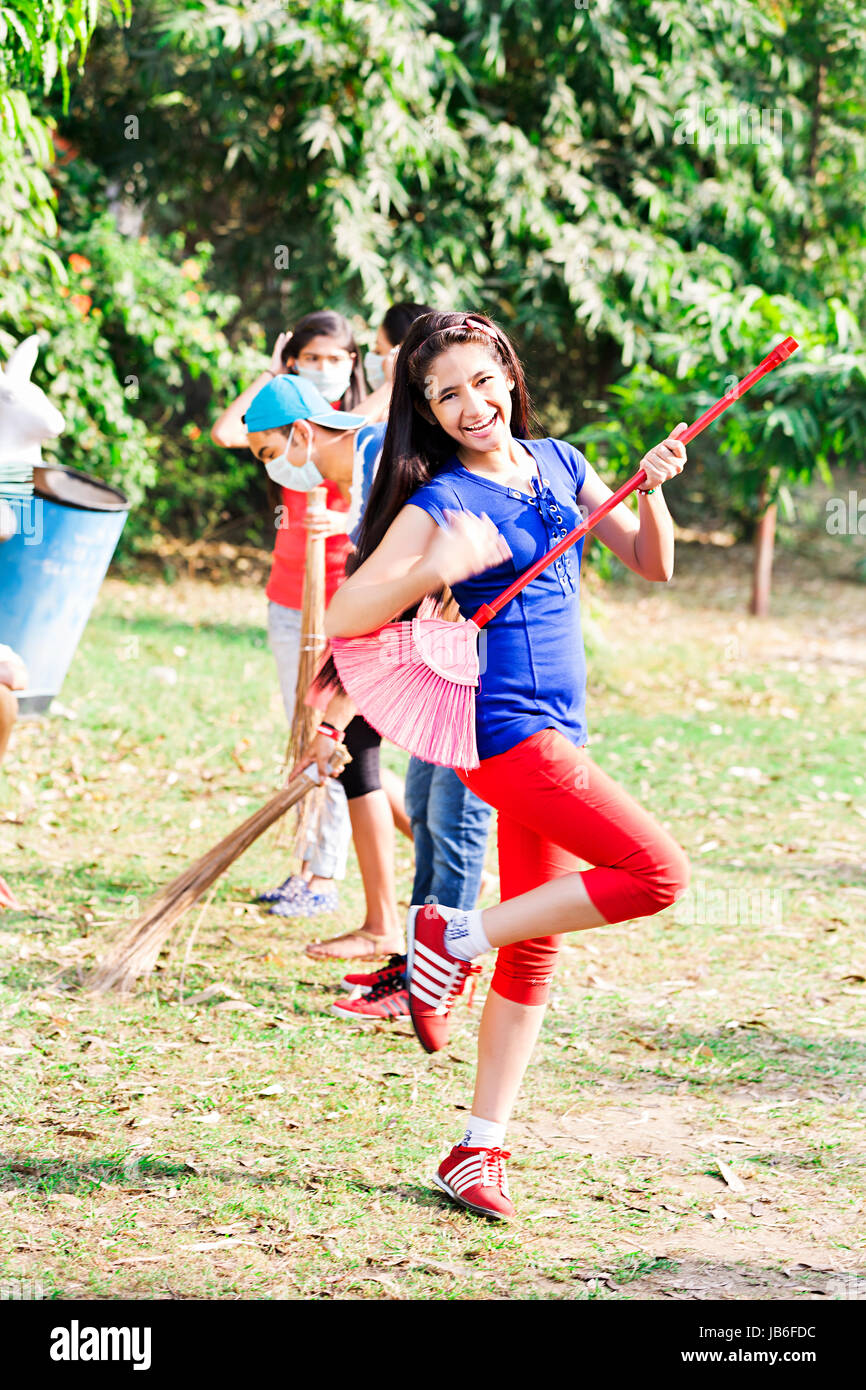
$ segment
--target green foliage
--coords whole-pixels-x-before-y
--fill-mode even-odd
[[[67,109],[69,90],[67,66],[77,48],[81,62],[98,17],[95,0],[25,0],[14,7],[0,4],[0,279],[16,273],[22,261],[30,268],[48,269],[62,279],[63,268],[47,241],[55,235],[54,196],[45,170],[54,157],[49,125],[34,112],[26,88],[48,92],[59,72],[61,78],[63,110]]]
[[[227,309],[222,324],[244,350],[311,309],[328,305],[373,324],[393,298],[486,308],[514,332],[526,358],[544,428],[585,441],[606,468],[623,472],[678,419],[689,418],[789,333],[803,343],[802,351],[702,437],[678,493],[683,508],[709,506],[747,532],[759,501],[803,478],[860,459],[864,445],[864,226],[866,222],[866,41],[858,0],[793,0],[594,0],[584,8],[573,0],[436,0],[256,0],[137,0],[129,26],[100,25],[65,112],[62,92],[29,92],[95,174],[93,206],[131,202],[173,266],[205,239],[213,246],[208,283]],[[195,373],[207,373],[222,398],[228,386],[218,349],[206,365],[193,347],[172,384],[164,358],[156,376],[199,410]],[[148,437],[164,436],[165,403],[155,387],[143,392],[135,413]],[[23,193],[46,220],[30,239],[42,260],[51,231],[44,186]],[[176,463],[159,470],[181,488],[177,521],[200,523]],[[18,178],[43,177],[44,150],[18,164]],[[23,148],[33,113],[22,106],[17,137]],[[173,520],[168,493],[155,499],[160,516]],[[119,371],[116,342],[103,346]],[[71,225],[86,233],[87,209]]]
[[[53,447],[59,459],[124,488],[135,506],[147,501],[132,517],[127,542],[149,529],[151,520],[172,520],[198,533],[215,523],[228,500],[245,500],[261,510],[260,470],[251,458],[235,458],[213,447],[198,421],[205,413],[216,379],[221,393],[240,390],[242,381],[256,369],[248,356],[235,354],[222,329],[238,312],[238,300],[208,289],[203,279],[212,248],[200,242],[193,257],[183,259],[179,238],[124,237],[111,214],[105,211],[80,231],[63,230],[58,243],[67,284],[42,283],[21,270],[0,304],[0,349],[11,346],[11,333],[39,332],[44,340],[36,375],[66,418],[67,432]]]
[[[43,341],[36,376],[66,417],[67,431],[54,447],[57,457],[125,489],[135,507],[149,494],[147,507],[137,507],[123,537],[127,546],[155,520],[170,519],[198,532],[215,523],[229,499],[261,506],[257,467],[216,451],[193,416],[208,403],[214,377],[222,393],[237,390],[252,365],[232,349],[222,329],[240,309],[236,298],[208,289],[202,278],[212,252],[208,242],[197,244],[194,258],[185,256],[181,237],[124,237],[106,206],[102,179],[61,140],[56,152],[51,121],[33,107],[60,75],[60,115],[69,102],[68,66],[82,60],[98,16],[96,0],[45,0],[0,8],[0,350],[4,355],[25,335],[36,332]],[[58,228],[55,189],[48,172],[61,192],[64,219]],[[126,7],[113,3],[109,9],[115,19],[129,18]]]
[[[155,520],[170,518],[199,532],[216,521],[227,501],[251,495],[253,508],[259,501],[258,470],[250,463],[219,455],[209,442],[197,443],[203,431],[190,412],[208,401],[215,377],[221,392],[237,390],[250,365],[233,351],[222,329],[238,313],[238,300],[207,288],[202,279],[212,250],[202,241],[187,258],[180,237],[124,237],[106,205],[102,179],[60,139],[56,151],[51,121],[32,106],[61,75],[61,113],[69,101],[67,66],[82,59],[97,18],[96,0],[0,7],[0,339],[4,356],[25,335],[38,332],[43,343],[35,375],[65,416],[68,430],[54,448],[58,458],[124,488],[135,508],[149,491],[148,507],[136,510],[123,536],[126,546]],[[57,186],[64,211],[63,226],[56,222]],[[109,7],[115,19],[129,15],[123,6]]]

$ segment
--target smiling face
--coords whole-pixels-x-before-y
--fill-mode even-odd
[[[511,391],[515,384],[483,344],[465,343],[448,348],[431,361],[424,388],[429,407],[437,422],[460,446],[459,451],[488,452],[508,445],[512,410]]]

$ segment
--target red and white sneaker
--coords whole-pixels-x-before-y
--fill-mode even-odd
[[[502,1220],[509,1220],[516,1214],[509,1195],[505,1161],[511,1156],[509,1152],[499,1148],[467,1147],[456,1145],[431,1179],[436,1186],[458,1204],[476,1213]]]
[[[352,1020],[377,1020],[404,1017],[409,1014],[408,993],[401,976],[399,981],[386,980],[373,987],[368,995],[336,1001],[331,1007],[332,1012],[342,1017]]]
[[[387,964],[372,972],[366,973],[349,973],[344,976],[341,985],[347,992],[352,993],[359,991],[362,995],[366,995],[384,979],[397,980],[403,981],[405,971],[406,955],[393,954]]]
[[[459,909],[431,905],[411,906],[408,913],[406,978],[409,994],[410,1013],[414,1030],[425,1051],[432,1053],[439,1050],[447,1043],[450,1033],[450,1012],[457,998],[462,993],[469,977],[480,973],[482,967],[453,957],[445,945],[444,938],[447,923]]]

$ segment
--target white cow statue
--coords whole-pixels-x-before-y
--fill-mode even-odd
[[[38,354],[39,344],[38,336],[34,334],[22,341],[12,352],[4,369],[0,367],[0,461],[25,463],[35,466],[42,465],[41,441],[59,437],[65,427],[64,417],[51,403],[45,393],[29,379]],[[17,532],[17,520],[13,508],[0,497],[0,541],[7,540]]]

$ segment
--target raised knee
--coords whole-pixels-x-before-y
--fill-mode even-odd
[[[659,912],[675,904],[688,888],[691,876],[690,862],[684,852],[677,846],[675,851],[670,854],[663,868],[654,875],[649,886],[653,903],[653,911]]]

